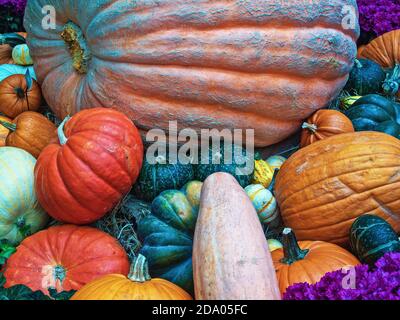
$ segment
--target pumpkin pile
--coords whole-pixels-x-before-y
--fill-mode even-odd
[[[355,5],[353,0],[320,1],[311,5],[304,1],[231,1],[229,6],[223,1],[134,2],[112,0],[88,2],[77,14],[72,1],[52,0],[57,16],[56,29],[45,30],[36,21],[46,0],[28,1],[25,17],[26,33],[0,34],[0,276],[4,284],[0,289],[6,298],[16,288],[24,288],[26,296],[44,299],[107,300],[280,300],[291,287],[317,284],[328,273],[357,267],[363,263],[372,266],[385,255],[400,251],[400,30],[391,31],[356,49],[360,28],[342,28],[342,6]],[[206,129],[253,129],[255,150],[248,150],[251,143],[243,134],[239,144],[216,138],[212,135],[197,139],[196,154],[190,154],[190,161],[182,162],[171,157],[177,145],[170,143],[165,151],[150,155],[149,134],[169,128],[165,140],[174,136],[170,121],[199,133]],[[179,147],[186,140],[179,135]]]

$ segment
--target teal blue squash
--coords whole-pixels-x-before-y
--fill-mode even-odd
[[[180,190],[170,190],[162,192],[159,196],[154,199],[151,209],[152,214],[144,217],[137,222],[138,226],[138,235],[142,242],[142,248],[140,252],[147,258],[151,276],[166,279],[176,284],[193,295],[193,280],[192,257],[193,238],[199,209],[202,183],[197,181],[191,181]]]
[[[351,72],[350,71],[349,79],[344,89],[349,92],[353,95],[357,95],[361,96],[376,93],[382,92],[382,86],[386,78],[386,74],[380,65],[375,62],[371,60],[365,59],[356,59],[354,66]]]
[[[356,131],[374,131],[383,132],[400,139],[400,104],[376,94],[370,94],[372,95],[367,95],[357,100],[344,114],[351,120]]]
[[[254,175],[254,154],[249,152],[240,146],[233,144],[226,145],[221,143],[220,148],[215,150],[211,146],[206,153],[200,155],[198,164],[194,165],[195,179],[201,181],[205,181],[207,177],[217,172],[225,172],[230,174],[236,178],[240,185],[244,188],[252,183]]]
[[[34,80],[38,80],[37,79],[33,66],[28,66],[30,67],[16,65],[10,64],[2,64],[4,65],[0,65],[0,82],[1,82],[5,79],[15,74],[20,74],[25,75],[27,70],[29,70],[30,74],[30,75]]]
[[[45,227],[48,220],[47,215],[38,202],[34,187],[34,167],[37,160],[24,150],[10,147],[0,147],[0,240],[4,239],[10,241],[13,245],[18,245],[25,237],[38,231]]]
[[[167,162],[165,158],[161,157],[158,157],[155,164],[151,164],[145,159],[138,179],[134,186],[134,195],[138,198],[150,202],[162,192],[168,190],[175,189],[179,189],[194,178],[193,168],[191,164],[183,164],[179,163],[173,164]]]
[[[356,219],[351,228],[350,235],[351,247],[353,252],[358,258],[362,262],[373,266],[377,260],[379,260],[384,255],[389,252],[400,252],[400,242],[398,236],[389,223],[388,223],[383,219],[377,216],[371,215],[364,215]]]

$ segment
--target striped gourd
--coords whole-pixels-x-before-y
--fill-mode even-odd
[[[25,151],[17,148],[9,147],[0,147],[0,240],[5,239],[16,245],[20,242],[27,236],[43,228],[46,224],[48,219],[47,215],[41,207],[37,200],[36,193],[34,189],[34,167],[36,162],[35,158]]]
[[[12,52],[12,57],[15,64],[23,66],[28,66],[33,64],[33,61],[30,55],[29,47],[25,44],[23,44],[15,46]]]
[[[255,160],[254,171],[254,177],[252,183],[255,184],[260,184],[266,188],[270,187],[272,181],[274,176],[275,170],[279,170],[283,164],[286,160],[286,158],[279,156],[272,156],[265,160]]]
[[[279,210],[274,196],[270,191],[259,184],[254,184],[246,187],[245,190],[247,194],[251,200],[257,212],[259,218],[262,223],[267,224],[272,222],[279,217]]]

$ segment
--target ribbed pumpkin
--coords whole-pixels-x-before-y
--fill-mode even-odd
[[[37,158],[43,149],[52,141],[57,138],[57,130],[54,124],[41,114],[34,112],[27,111],[22,113],[13,120],[12,123],[0,120],[0,126],[8,129],[11,131],[6,140],[7,146],[17,147],[28,152]]]
[[[70,300],[192,300],[189,294],[174,284],[166,280],[157,278],[153,279],[149,275],[147,262],[145,257],[139,254],[136,260],[131,266],[131,270],[128,276],[117,274],[110,274],[95,280],[86,285],[77,292]]]
[[[0,126],[0,147],[2,147],[6,145],[6,140],[10,132],[10,130],[3,126]],[[12,119],[2,116],[0,116],[0,121],[5,122],[11,123],[12,121]]]
[[[297,242],[296,236],[290,228],[283,229],[283,248],[272,251],[272,257],[276,271],[281,294],[283,295],[288,287],[294,284],[306,282],[312,284],[317,282],[328,272],[332,272],[343,268],[356,266],[361,263],[349,252],[337,245],[321,241],[303,241]]]
[[[38,202],[34,186],[34,168],[36,161],[30,154],[20,149],[9,147],[0,147],[0,210],[1,214],[0,227],[0,240],[5,239],[16,245],[28,235],[44,228],[49,218]]]
[[[369,213],[377,215],[389,222],[396,231],[400,232],[400,140],[383,133],[373,132],[357,132],[333,136],[313,144],[295,153],[282,167],[276,179],[275,194],[285,225],[293,229],[300,240],[321,240],[342,245],[348,245],[350,227],[356,218],[364,214]]]
[[[20,284],[24,285],[35,291],[39,290],[48,295],[48,288],[54,288],[58,291],[64,291],[77,290],[86,284],[102,276],[110,274],[118,274],[127,275],[129,271],[129,262],[126,253],[117,240],[105,233],[94,228],[69,225],[64,225],[52,227],[39,232],[25,239],[14,254],[8,259],[4,275],[6,279],[5,288]]]
[[[55,0],[51,2],[57,16],[55,29],[44,30],[38,20],[46,0],[29,1],[25,13],[25,26],[28,32],[28,42],[47,101],[59,118],[93,106],[117,107],[135,121],[139,128],[147,131],[155,125],[167,130],[170,120],[177,121],[180,127],[193,129],[216,128],[255,129],[255,145],[265,146],[278,142],[296,131],[302,120],[326,105],[338,94],[345,84],[357,50],[355,42],[359,35],[359,27],[343,29],[342,24],[343,17],[340,13],[345,5],[356,6],[356,0],[284,1],[279,0],[259,1],[214,0],[204,1],[124,1],[114,0],[88,1],[77,10],[75,0]]]
[[[143,145],[138,131],[132,122],[123,114],[113,109],[97,108],[82,111],[70,119],[66,118],[58,130],[59,144],[50,144],[42,151],[35,168],[35,185],[40,203],[51,216],[59,221],[77,224],[86,224],[91,223],[99,219],[116,206],[121,199],[128,193],[139,175],[143,159]]]
[[[41,90],[36,81],[32,78],[32,86],[29,88],[27,81],[26,76],[21,74],[14,74],[1,80],[0,78],[0,112],[11,118],[14,118],[23,112],[29,110],[34,111],[38,110],[41,104],[42,100]]]
[[[279,209],[275,198],[271,192],[262,185],[258,184],[253,184],[246,187],[245,190],[247,194],[252,202],[255,208],[261,223],[267,224],[271,223],[278,218],[279,214]]]
[[[12,57],[15,64],[24,66],[28,66],[33,64],[33,61],[30,55],[29,47],[25,44],[21,44],[14,47],[12,51]]]
[[[313,143],[317,141],[325,139],[331,136],[346,133],[354,132],[354,128],[352,123],[350,119],[346,117],[343,113],[335,110],[319,110],[310,117],[307,121],[303,123],[302,128],[303,128],[301,136],[301,147],[304,147]]]

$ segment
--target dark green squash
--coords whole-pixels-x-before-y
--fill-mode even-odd
[[[188,182],[194,179],[194,175],[193,166],[190,164],[183,164],[179,163],[173,164],[167,162],[165,158],[159,157],[156,164],[151,164],[145,159],[139,176],[134,186],[133,191],[134,195],[138,198],[150,202],[162,192],[166,190],[175,189],[179,189]]]
[[[389,100],[382,96],[374,94],[363,97],[356,101],[344,114],[351,120],[356,131],[375,131],[387,133],[397,138],[400,138],[400,104],[393,101]]]
[[[354,66],[351,72],[350,71],[349,79],[346,85],[345,90],[355,95],[365,95],[374,93],[378,93],[382,91],[382,85],[385,80],[386,76],[385,72],[380,65],[373,61],[366,59],[356,59]]]
[[[254,173],[254,153],[249,153],[242,147],[234,144],[228,145],[221,143],[219,151],[213,152],[212,146],[208,150],[208,157],[206,153],[200,155],[199,165],[194,165],[195,179],[201,181],[205,181],[207,177],[217,172],[225,172],[234,176],[243,188],[251,184]],[[252,163],[253,170],[249,174],[246,169],[249,163]],[[228,155],[232,155],[228,157],[234,161],[226,161],[225,155],[226,149]]]
[[[3,33],[5,34],[0,34],[0,45],[4,45],[6,44],[13,48],[18,45],[27,43],[26,42],[26,39],[22,36],[16,33]]]
[[[371,215],[363,215],[356,220],[351,227],[350,236],[351,247],[354,254],[358,257],[361,262],[366,263],[370,265],[374,265],[376,261],[388,252],[400,252],[400,242],[396,233],[389,224],[383,219],[377,216]]]
[[[142,242],[142,248],[140,253],[146,257],[148,261],[150,273],[152,277],[159,277],[171,281],[184,289],[193,295],[193,278],[192,257],[193,239],[199,208],[202,183],[197,181],[191,181],[180,190],[170,190],[162,192],[159,196],[154,199],[151,208],[152,214],[143,218],[138,221],[138,235]]]

